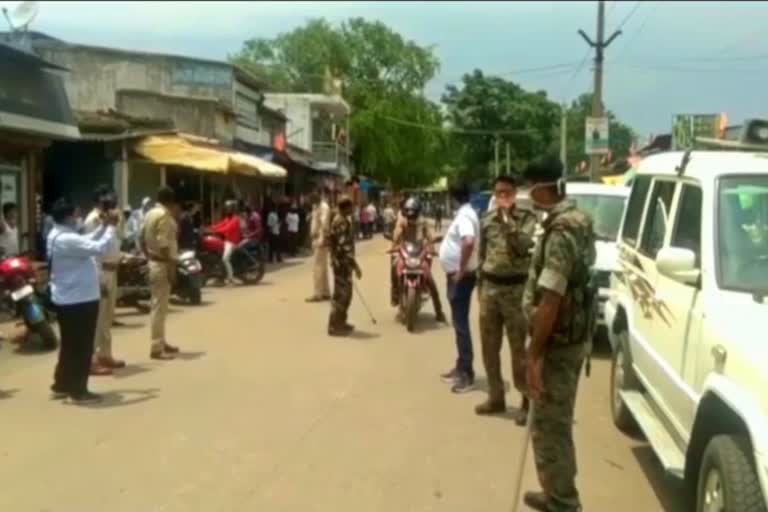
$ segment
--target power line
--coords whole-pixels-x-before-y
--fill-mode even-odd
[[[429,125],[383,115],[376,116],[381,119],[406,126],[457,134],[470,135],[518,135],[525,134],[529,131],[525,129],[511,130],[491,130],[469,129],[450,128],[434,125]]]
[[[583,69],[591,53],[591,48],[588,48],[585,54],[578,65],[573,71],[566,83],[564,95],[564,101],[566,101],[571,92],[574,80]]]
[[[641,34],[647,23],[656,11],[652,9],[644,19],[640,26],[634,31],[630,37],[625,40],[625,44],[618,50],[610,62],[611,64],[615,63],[618,59],[631,45],[639,36]]]
[[[547,74],[546,72],[559,70],[561,73],[563,69],[569,69],[577,63],[573,62],[569,62],[567,63],[555,64],[551,65],[526,68],[502,72],[483,72],[484,76],[488,77],[497,76],[505,76],[532,73],[539,73],[543,72]],[[463,82],[466,76],[472,76],[471,72],[463,74],[460,78],[453,80],[444,82],[445,85],[459,83]]]
[[[623,66],[633,69],[645,70],[664,71],[695,73],[720,73],[737,72],[752,73],[764,71],[768,71],[768,68],[745,68],[735,69],[731,68],[727,69],[719,68],[691,68],[675,66],[661,65],[649,65],[627,64]]]
[[[616,30],[617,31],[621,30],[624,26],[632,17],[642,5],[642,1],[638,0],[635,4],[634,8],[632,9],[619,25]]]

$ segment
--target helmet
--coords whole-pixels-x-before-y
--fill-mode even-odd
[[[419,200],[413,197],[409,197],[405,202],[403,206],[403,210],[405,217],[412,220],[418,218],[421,212],[421,206]]]

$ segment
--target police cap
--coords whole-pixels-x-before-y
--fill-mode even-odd
[[[352,204],[352,200],[350,196],[346,194],[342,194],[338,196],[337,203],[339,207],[344,207],[351,206]]]
[[[551,183],[556,182],[563,177],[563,165],[559,158],[555,156],[544,156],[536,159],[530,162],[526,167],[523,173],[523,177],[526,182],[535,184],[538,183]]]

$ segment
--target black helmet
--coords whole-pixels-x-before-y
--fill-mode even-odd
[[[417,198],[413,197],[409,197],[405,202],[403,207],[403,211],[406,218],[410,219],[414,219],[418,218],[421,212],[421,207],[420,203]]]

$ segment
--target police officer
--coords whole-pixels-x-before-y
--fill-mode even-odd
[[[329,244],[334,283],[330,316],[328,326],[328,335],[333,336],[347,336],[353,331],[354,327],[347,323],[347,314],[352,298],[352,273],[354,272],[359,280],[362,276],[362,272],[355,259],[355,249],[354,245],[355,237],[352,215],[354,210],[351,198],[345,194],[338,198],[338,209],[333,218],[329,232]]]
[[[577,386],[587,349],[591,344],[591,328],[594,297],[590,283],[590,272],[595,260],[594,234],[591,216],[575,208],[575,204],[566,198],[565,184],[562,178],[563,167],[558,158],[551,157],[536,161],[526,169],[525,177],[531,185],[530,196],[535,208],[546,211],[547,217],[542,223],[543,231],[536,243],[524,295],[523,307],[529,319],[530,341],[527,353],[527,391],[533,403],[532,436],[535,463],[542,492],[529,492],[524,495],[525,504],[536,510],[550,512],[573,512],[581,510],[579,494],[574,483],[577,470],[572,429]]]
[[[174,190],[166,186],[158,190],[156,205],[146,214],[140,240],[142,250],[149,260],[149,277],[151,296],[151,358],[162,360],[173,359],[179,348],[168,344],[165,335],[165,324],[172,284],[176,277],[177,240],[176,203]]]
[[[525,341],[527,329],[527,322],[522,309],[522,298],[530,264],[534,233],[536,226],[536,217],[531,211],[515,209],[516,180],[510,176],[498,176],[494,185],[496,208],[487,212],[482,218],[479,251],[479,263],[480,269],[478,283],[480,306],[480,324],[483,360],[488,380],[488,400],[474,408],[476,413],[482,415],[501,413],[506,410],[505,394],[500,361],[500,353],[505,328],[510,346],[514,386],[522,397],[522,404],[515,420],[518,425],[525,425],[528,409],[528,401],[525,395]]]
[[[427,250],[432,251],[434,236],[429,224],[421,215],[421,206],[419,200],[411,196],[404,203],[395,225],[392,240],[391,251],[395,251],[403,242],[421,242]],[[443,311],[441,302],[435,282],[430,272],[427,276],[427,285],[436,315],[436,321],[446,324],[447,320]],[[390,274],[391,280],[391,302],[393,306],[398,306],[400,297],[399,283],[396,270],[397,258],[392,257]]]

